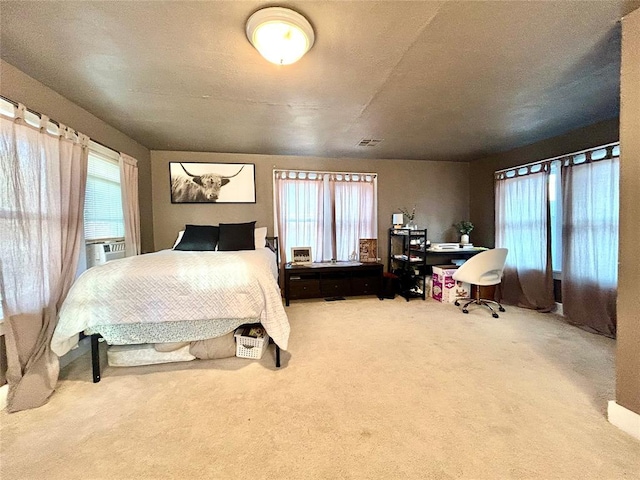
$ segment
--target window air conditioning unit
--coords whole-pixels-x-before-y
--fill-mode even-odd
[[[125,257],[125,241],[115,241],[113,242],[99,243],[87,245],[87,268],[106,263],[108,261]]]

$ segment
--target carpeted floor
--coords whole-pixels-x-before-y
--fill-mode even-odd
[[[420,300],[357,298],[336,302],[310,301],[294,302],[287,309],[292,326],[289,352],[283,352],[283,368],[274,369],[272,348],[260,362],[235,358],[146,367],[104,369],[101,383],[91,384],[89,356],[82,357],[62,371],[56,394],[40,409],[12,414],[1,412],[1,479],[13,479],[445,479],[628,479],[640,477],[640,443],[606,421],[606,402],[614,398],[614,341],[565,324],[560,317],[509,307],[499,320],[478,309],[464,316],[452,305]]]

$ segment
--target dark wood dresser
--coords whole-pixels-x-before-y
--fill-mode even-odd
[[[378,263],[339,262],[335,264],[321,263],[309,265],[284,265],[284,288],[286,305],[289,306],[290,300],[314,298],[330,298],[365,295],[380,295],[382,284],[383,265]]]

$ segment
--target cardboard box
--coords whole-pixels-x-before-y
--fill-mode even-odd
[[[453,303],[458,299],[470,297],[470,283],[457,282],[453,279],[453,275],[458,267],[454,265],[432,266],[432,298],[444,303]]]

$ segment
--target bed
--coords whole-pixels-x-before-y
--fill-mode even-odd
[[[287,349],[290,329],[278,284],[277,239],[269,238],[266,242],[267,248],[228,251],[210,250],[172,249],[111,261],[87,270],[76,280],[62,306],[51,344],[52,350],[61,357],[76,345],[81,332],[91,336],[94,383],[100,380],[98,341],[101,336],[110,345],[163,344],[200,341],[227,335],[241,325],[260,322],[276,346],[276,365],[279,366],[280,349]]]

